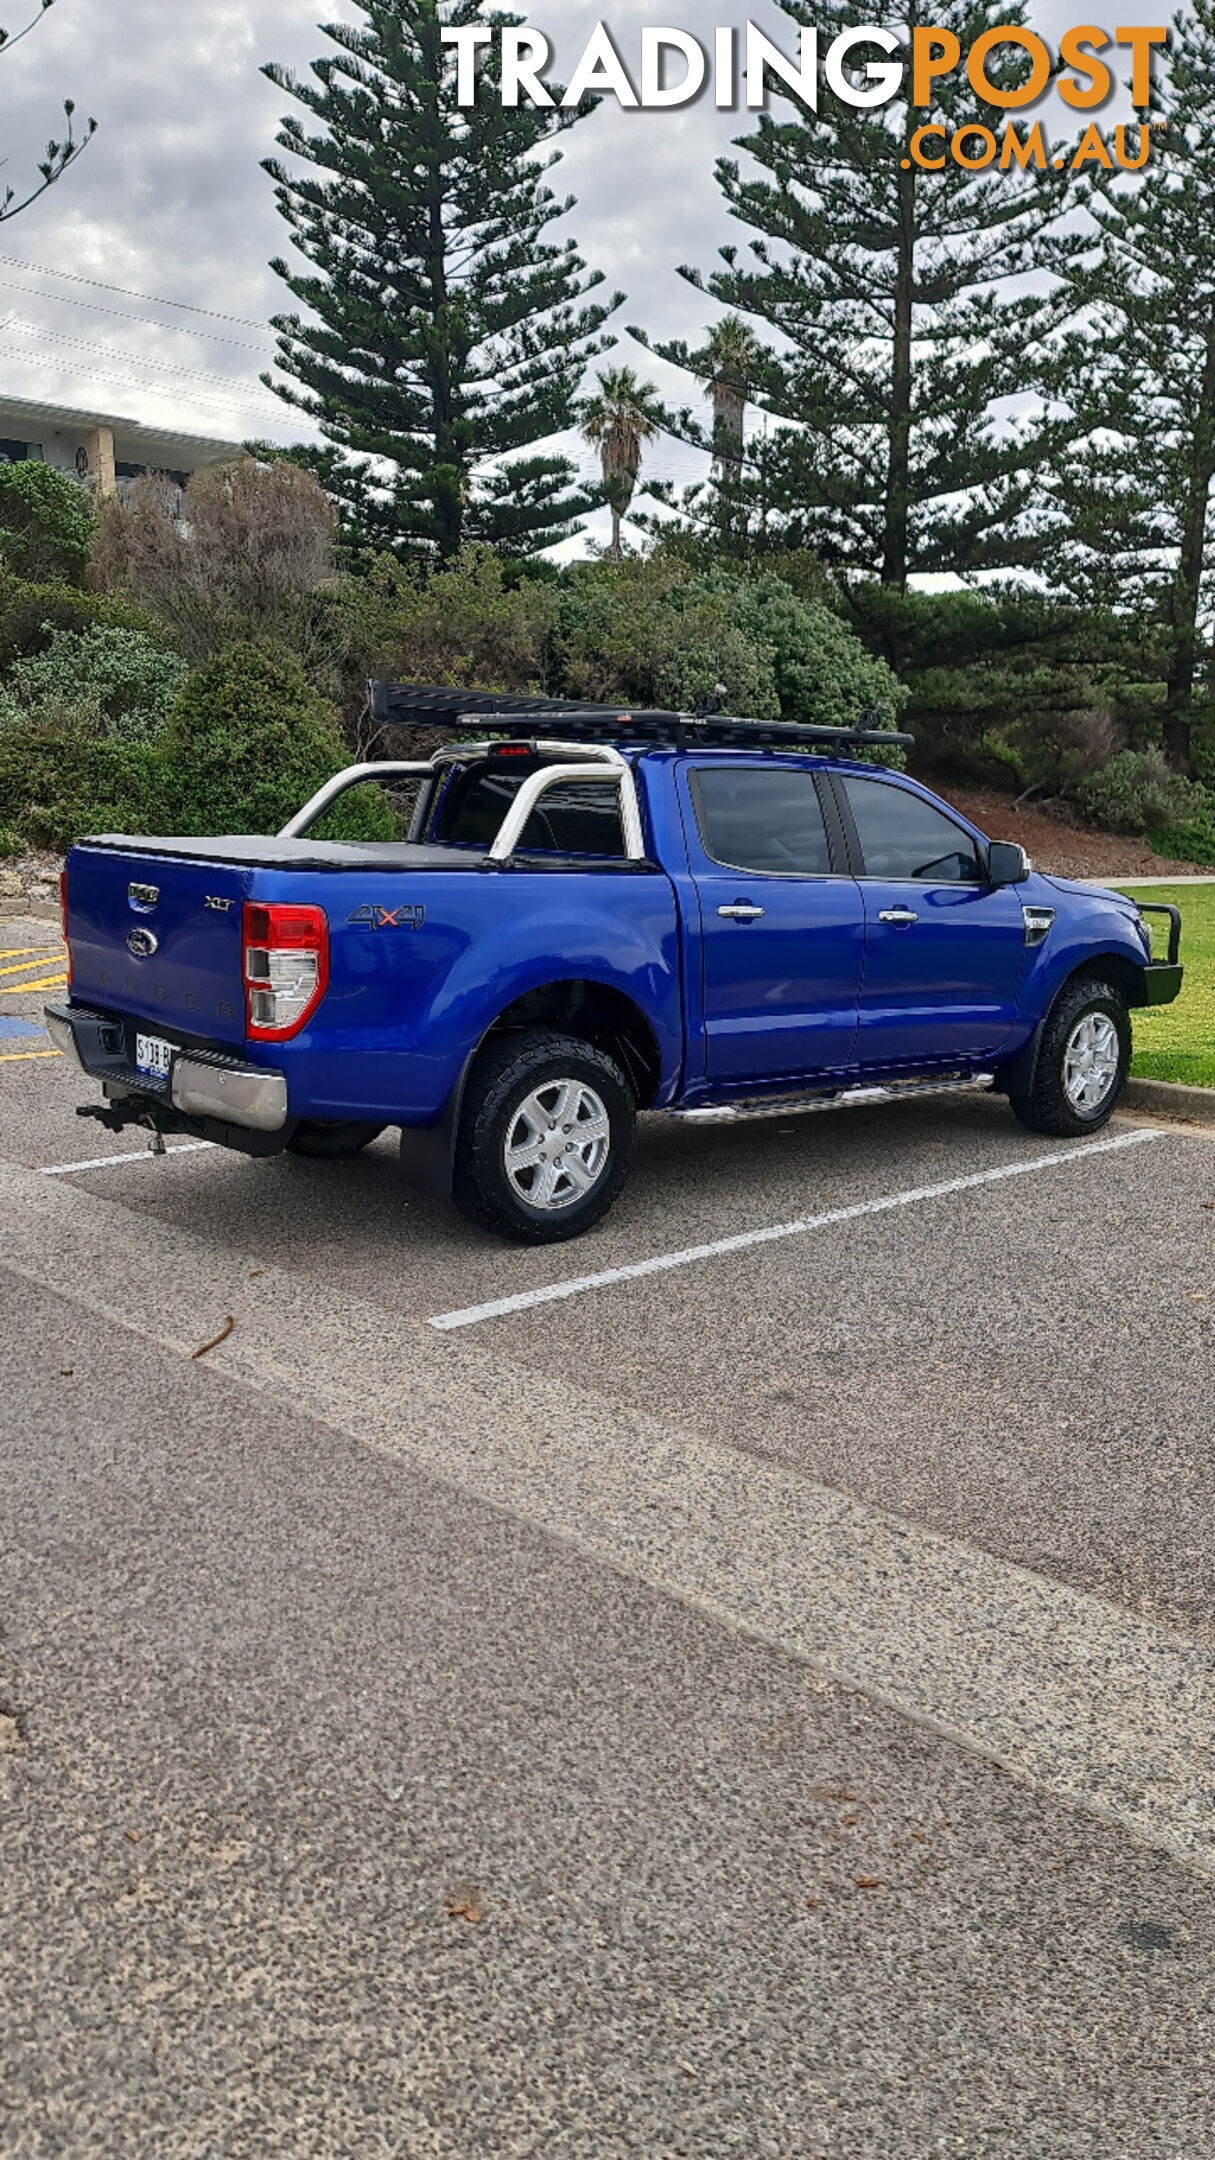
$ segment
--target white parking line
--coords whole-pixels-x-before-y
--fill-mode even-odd
[[[429,1326],[442,1331],[450,1331],[619,1283],[688,1266],[704,1260],[803,1235],[819,1229],[1050,1169],[1060,1164],[1165,1138],[1158,1130],[1137,1129],[1132,1132],[974,1174],[918,1188],[760,1230],[754,1230],[599,1273],[574,1278],[478,1305],[430,1317]]]
[[[127,1164],[156,1159],[150,1148],[144,1151],[122,1154],[52,1166],[40,1166],[40,1175],[66,1175],[74,1172],[97,1169],[125,1163]],[[165,1153],[169,1155],[212,1149],[217,1143],[197,1142],[183,1144],[179,1147],[166,1148]]]

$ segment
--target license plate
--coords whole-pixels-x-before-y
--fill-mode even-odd
[[[141,1072],[163,1078],[169,1077],[173,1046],[166,1040],[138,1033],[135,1039],[135,1060],[137,1069]]]

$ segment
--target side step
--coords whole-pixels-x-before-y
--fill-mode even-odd
[[[874,1105],[913,1097],[918,1098],[963,1092],[990,1090],[996,1077],[991,1071],[947,1079],[851,1087],[830,1094],[804,1097],[745,1099],[733,1103],[674,1110],[673,1115],[681,1120],[703,1124],[732,1122]]]

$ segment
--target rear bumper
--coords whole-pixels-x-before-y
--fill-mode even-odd
[[[44,1008],[48,1034],[57,1048],[76,1059],[84,1071],[104,1085],[108,1098],[118,1104],[134,1100],[140,1114],[166,1129],[223,1129],[204,1133],[230,1145],[245,1146],[254,1135],[279,1136],[284,1145],[296,1121],[289,1119],[286,1075],[217,1054],[183,1047],[174,1049],[169,1076],[163,1081],[138,1071],[129,1058],[124,1024],[113,1017],[79,1008],[50,1005]]]

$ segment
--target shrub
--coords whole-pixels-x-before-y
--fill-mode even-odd
[[[336,512],[314,476],[286,459],[267,465],[248,457],[234,464],[202,469],[191,477],[183,497],[166,475],[145,475],[134,483],[127,498],[108,501],[98,515],[91,561],[93,580],[102,591],[126,596],[162,624],[191,659],[201,662],[241,638],[279,637],[289,645],[308,627],[308,601],[333,578]]]
[[[80,483],[43,463],[30,460],[0,467],[0,550],[8,567],[18,577],[32,581],[80,581],[87,567],[94,522],[93,498]]]
[[[175,831],[194,834],[271,833],[278,831],[324,781],[349,762],[336,709],[311,687],[299,661],[261,643],[244,642],[232,645],[190,675],[176,701],[156,752],[165,802]],[[382,799],[365,789],[333,817],[343,837],[397,837],[397,820]]]
[[[500,559],[486,546],[468,546],[442,569],[430,571],[387,555],[379,557],[363,579],[347,581],[339,605],[347,623],[347,639],[364,654],[364,672],[393,679],[525,693],[538,685],[543,673],[545,644],[557,606],[552,587],[536,579],[508,584]]]
[[[735,619],[756,644],[771,650],[780,720],[801,725],[854,726],[868,713],[882,716],[872,724],[894,725],[908,694],[883,659],[869,653],[849,627],[819,599],[796,595],[778,576],[765,575],[739,586],[733,609]],[[902,765],[902,751],[879,752],[878,762]]]
[[[551,647],[551,685],[561,695],[688,711],[722,683],[730,710],[773,721],[780,711],[772,653],[733,618],[733,596],[726,581],[694,578],[679,561],[630,557],[620,563],[603,561],[571,565],[557,591],[557,608]]]
[[[86,592],[62,580],[36,584],[0,572],[0,674],[6,673],[20,658],[47,650],[57,632],[68,631],[80,633],[97,626],[152,631],[149,619],[123,600]]]
[[[29,718],[46,726],[135,740],[149,740],[160,730],[188,673],[188,664],[159,640],[135,629],[97,624],[83,631],[53,630],[47,649],[16,661],[0,696],[0,723]]]
[[[1142,751],[1124,750],[1081,781],[1074,792],[1081,811],[1093,824],[1118,833],[1137,834],[1182,823],[1199,812],[1205,792],[1170,768],[1158,748]]]
[[[51,733],[29,723],[0,730],[0,826],[15,835],[23,845],[64,850],[85,833],[104,831],[153,831],[164,824],[160,794],[161,772],[153,750],[148,744],[66,732]]]
[[[1206,787],[1195,791],[1195,802],[1190,814],[1180,821],[1153,832],[1151,838],[1157,851],[1168,858],[1215,866],[1215,792]]]

